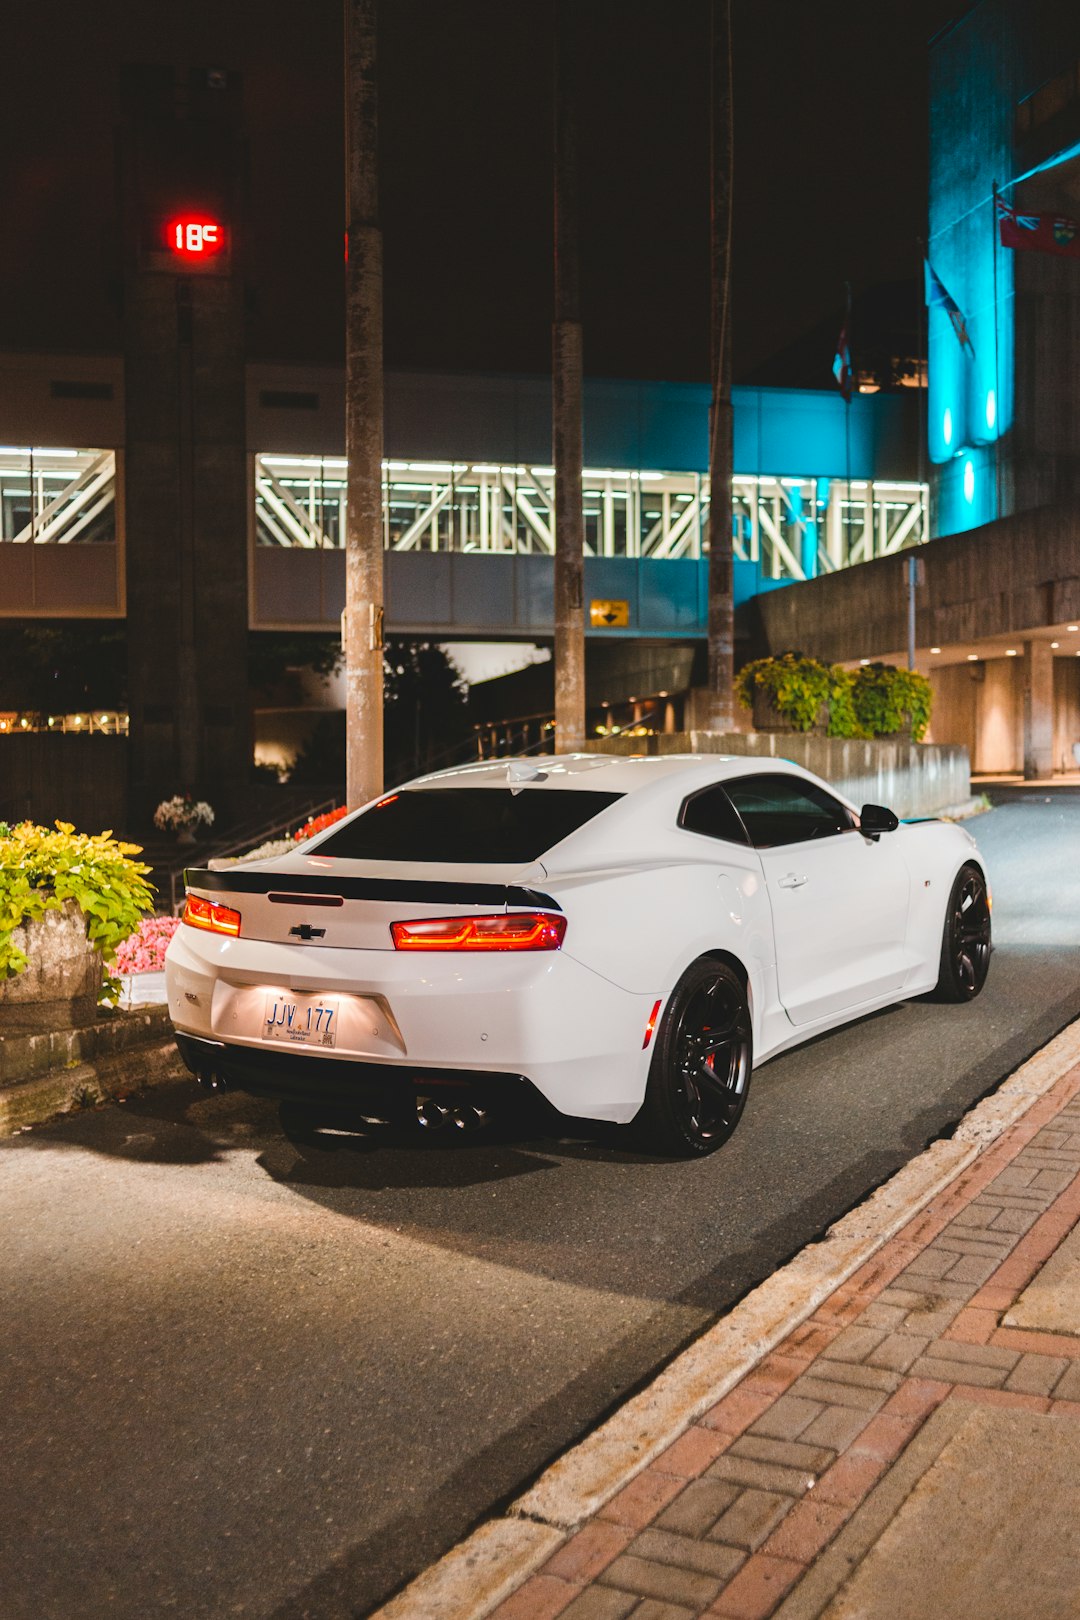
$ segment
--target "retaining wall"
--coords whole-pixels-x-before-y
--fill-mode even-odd
[[[691,731],[642,737],[610,738],[586,744],[588,751],[626,755],[723,754],[787,759],[819,775],[855,804],[874,803],[888,806],[901,817],[932,816],[970,799],[970,764],[967,748],[957,744],[920,744],[887,740],[858,741],[789,733],[718,733]]]

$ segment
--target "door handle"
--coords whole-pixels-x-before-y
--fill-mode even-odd
[[[786,889],[795,889],[806,884],[808,880],[806,876],[798,876],[790,872],[788,875],[777,880],[778,887]]]

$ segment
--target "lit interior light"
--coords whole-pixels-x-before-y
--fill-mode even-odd
[[[1052,641],[1050,645],[1052,649],[1058,649],[1061,644],[1057,641]]]
[[[978,661],[978,655],[973,653],[966,656],[968,661]]]
[[[1012,657],[1016,657],[1018,654],[1017,649],[1010,648],[1006,650],[1006,656]]]
[[[1067,630],[1071,633],[1076,632],[1080,629],[1080,625],[1074,624],[1067,625]]]
[[[953,435],[953,422],[951,410],[947,408],[943,412],[942,426],[943,438],[946,446],[951,446]]]
[[[973,501],[975,490],[975,475],[973,463],[970,459],[965,462],[963,478],[963,488],[965,499],[970,505]]]
[[[987,392],[985,406],[985,418],[987,429],[993,431],[996,421],[996,400],[995,391],[991,389]]]
[[[29,726],[29,721],[25,717],[21,719],[20,724],[22,729],[27,729]]]
[[[931,654],[940,654],[942,649],[938,646],[934,646],[930,648]]]
[[[860,665],[864,667],[868,666],[871,661],[867,658],[861,658],[860,661]]]
[[[81,727],[82,723],[82,719],[81,715],[76,715],[73,722],[76,727]]]

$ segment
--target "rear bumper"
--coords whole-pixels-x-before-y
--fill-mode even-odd
[[[453,953],[416,953],[285,944],[208,935],[182,926],[171,941],[166,961],[166,990],[178,1042],[189,1067],[215,1070],[245,1089],[301,1100],[350,1100],[357,1095],[414,1097],[424,1084],[458,1085],[495,1094],[529,1083],[560,1114],[619,1123],[631,1120],[641,1106],[651,1053],[641,1050],[645,1025],[661,987],[644,995],[624,991],[560,951],[470,958]],[[358,1032],[373,1022],[350,1018],[343,1002],[339,1045],[333,1052],[272,1046],[259,1037],[259,1008],[269,987],[366,999],[381,1009],[371,1038]]]
[[[212,1040],[177,1032],[175,1037],[182,1059],[192,1074],[277,1100],[350,1108],[377,1117],[413,1117],[416,1099],[427,1094],[467,1099],[492,1109],[523,1105],[536,1096],[534,1088],[520,1075],[414,1068],[289,1051],[271,1051]]]

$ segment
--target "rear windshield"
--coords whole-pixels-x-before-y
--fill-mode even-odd
[[[355,859],[406,862],[487,863],[529,863],[614,803],[622,794],[596,791],[524,788],[515,793],[505,788],[435,788],[396,792],[332,833],[318,847],[318,854]]]

